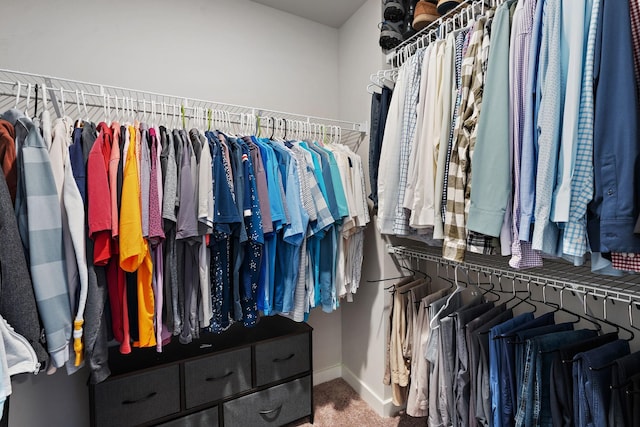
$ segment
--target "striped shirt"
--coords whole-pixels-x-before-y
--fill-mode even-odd
[[[408,211],[403,207],[407,183],[407,178],[409,166],[409,159],[414,138],[417,119],[417,105],[420,86],[420,82],[421,68],[424,56],[425,49],[420,49],[411,57],[408,71],[407,86],[404,101],[404,112],[402,120],[402,129],[400,143],[400,171],[397,197],[395,202],[396,210],[393,232],[397,235],[410,235]]]

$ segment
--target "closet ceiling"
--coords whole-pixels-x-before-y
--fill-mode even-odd
[[[301,17],[335,28],[340,28],[367,0],[252,0],[252,1]]]

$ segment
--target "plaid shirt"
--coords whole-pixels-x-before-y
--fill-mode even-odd
[[[468,47],[462,63],[461,72],[461,90],[459,115],[454,133],[447,184],[447,199],[445,221],[445,237],[443,247],[443,258],[458,261],[463,261],[467,242],[466,227],[466,219],[469,206],[471,184],[470,180],[471,172],[471,159],[475,143],[477,126],[482,99],[482,89],[484,81],[484,64],[482,58],[485,19],[481,19],[476,24],[470,37]]]
[[[587,205],[592,200],[594,189],[593,158],[594,117],[595,106],[593,92],[594,59],[596,36],[600,6],[600,1],[594,1],[591,13],[582,83],[582,88],[579,111],[578,132],[578,138],[576,146],[576,156],[571,187],[571,195],[569,221],[565,225],[563,240],[563,254],[581,258],[588,250],[586,220]]]
[[[613,268],[625,271],[640,272],[640,254],[613,253],[611,255],[611,260]]]
[[[417,106],[420,84],[421,68],[424,56],[425,49],[420,49],[415,53],[410,60],[407,82],[407,87],[404,100],[404,110],[400,143],[400,171],[398,189],[398,194],[396,202],[396,212],[393,232],[397,235],[406,235],[410,234],[408,211],[404,209],[403,205],[407,184],[407,179],[409,164],[409,159],[415,133],[415,129],[417,122]]]
[[[468,231],[467,240],[467,245],[466,250],[473,253],[483,254],[488,255],[495,254],[499,244],[499,240],[494,237],[471,231]],[[485,80],[489,57],[491,25],[493,16],[493,11],[488,11],[486,15],[488,18],[484,26],[483,33],[482,45],[480,53],[480,64],[482,68],[482,79]],[[470,203],[469,205],[471,186],[470,188],[471,176],[469,172],[469,181],[468,185],[469,189],[469,196],[465,208],[465,217],[468,218]],[[471,146],[469,158],[472,159],[475,145],[475,137],[474,142]],[[482,86],[473,90],[484,90]],[[485,83],[483,80],[483,87]]]
[[[521,148],[524,129],[525,111],[526,83],[529,79],[529,56],[537,0],[526,0],[518,5],[518,9],[514,17],[512,33],[515,37],[514,46],[511,58],[510,71],[510,86],[512,91],[511,95],[513,110],[511,114],[513,119],[512,140],[513,166],[513,202],[511,258],[508,264],[513,268],[542,267],[542,258],[539,252],[532,249],[530,242],[520,240],[519,231],[521,214],[520,209],[520,178]]]
[[[461,85],[461,73],[463,50],[466,37],[469,31],[468,29],[463,29],[457,34],[455,41],[455,79],[457,95],[455,102],[453,117],[451,124],[451,130],[449,134],[449,139],[447,145],[447,149],[445,165],[443,177],[443,187],[441,205],[441,211],[442,221],[446,222],[446,210],[449,167],[455,128],[460,107]]]

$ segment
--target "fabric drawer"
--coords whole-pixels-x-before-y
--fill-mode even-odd
[[[220,400],[251,388],[251,351],[249,347],[233,351],[193,361],[184,363],[186,408],[192,408],[199,405]]]
[[[179,412],[180,408],[180,394],[179,365],[175,365],[119,379],[110,380],[95,386],[94,392],[95,404],[95,419],[97,427],[110,426],[132,426],[151,421],[151,420]]]
[[[308,371],[310,369],[309,338],[309,334],[302,334],[278,340],[256,345],[255,355],[256,361],[256,382],[258,386],[264,385],[273,382],[301,373]]]
[[[211,427],[215,427],[219,426],[218,411],[218,406],[195,413],[166,423],[161,424],[157,427],[204,427],[202,426]]]
[[[299,379],[227,402],[223,406],[224,423],[225,427],[269,426],[274,425],[279,426],[307,416],[311,414],[310,389],[310,376]]]

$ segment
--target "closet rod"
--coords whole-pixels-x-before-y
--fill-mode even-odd
[[[424,38],[429,37],[434,30],[438,34],[442,35],[443,32],[442,25],[445,25],[444,34],[450,24],[454,25],[456,21],[461,19],[462,15],[469,9],[476,7],[480,7],[484,4],[484,8],[491,8],[496,6],[501,0],[462,0],[457,6],[428,25],[406,40],[401,43],[391,52],[386,56],[386,62],[395,67],[400,67],[402,58],[414,54],[419,45],[424,45]]]
[[[153,100],[158,104],[162,103],[184,105],[186,109],[209,108],[213,110],[220,110],[235,114],[248,113],[262,117],[275,117],[293,121],[310,122],[323,125],[340,127],[342,133],[358,133],[363,135],[367,133],[368,124],[328,118],[285,112],[270,109],[238,105],[172,95],[108,85],[93,83],[26,72],[0,69],[0,84],[6,84],[21,85],[25,90],[30,83],[33,88],[37,84],[46,85],[48,89],[52,88],[54,93],[62,90],[73,95],[78,91],[89,97],[102,97],[106,95],[111,97],[128,98],[148,103]],[[16,93],[8,94],[15,97]],[[102,103],[98,106],[102,109]]]
[[[438,247],[413,248],[404,246],[389,246],[388,251],[396,256],[429,261],[438,263],[442,265],[457,266],[474,271],[530,283],[548,286],[558,289],[564,289],[582,294],[635,305],[640,309],[640,277],[636,275],[630,275],[623,277],[614,277],[592,274],[589,266],[577,267],[563,261],[545,259],[545,267],[525,270],[514,270],[510,268],[506,257],[472,254],[468,253],[464,262],[460,263],[443,259],[441,255],[442,249]]]

